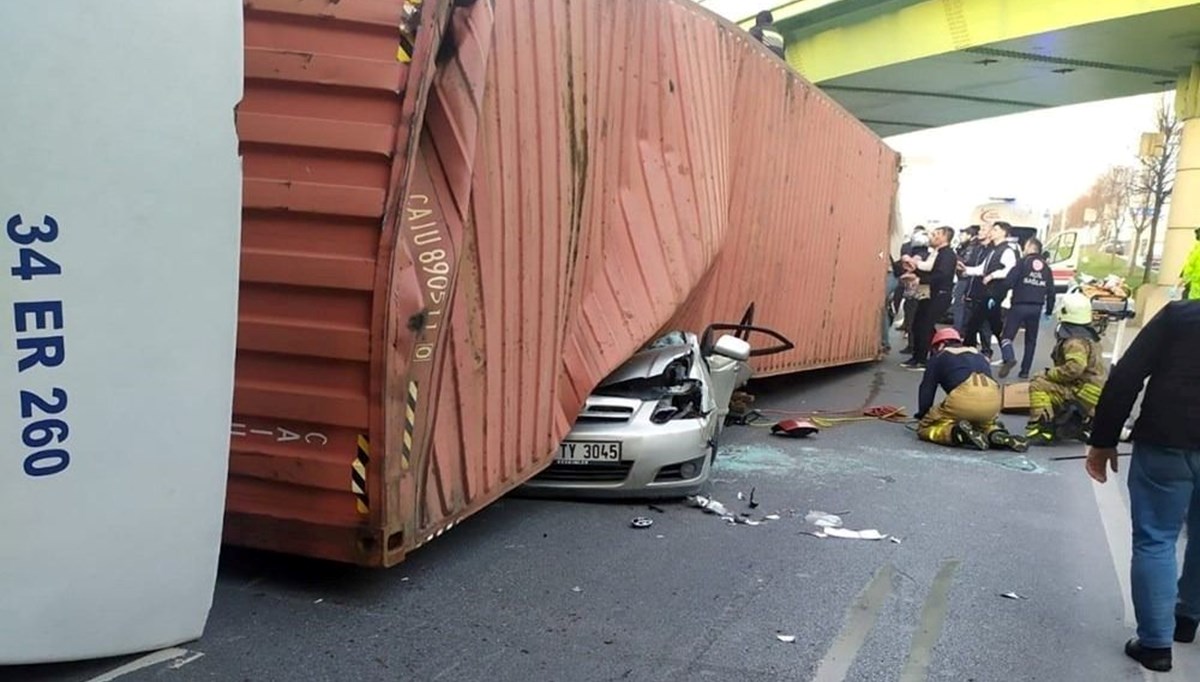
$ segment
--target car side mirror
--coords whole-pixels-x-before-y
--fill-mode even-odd
[[[731,335],[722,335],[715,343],[712,349],[713,354],[722,356],[736,361],[743,362],[747,361],[751,356],[751,345],[746,341]]]

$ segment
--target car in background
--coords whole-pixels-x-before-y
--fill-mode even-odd
[[[733,392],[751,378],[750,357],[784,351],[794,346],[776,332],[744,324],[711,326],[699,337],[692,333],[677,331],[663,335],[607,376],[590,395],[550,466],[523,486],[524,493],[579,497],[653,498],[682,497],[699,491],[709,477]],[[762,332],[782,342],[777,346],[754,352],[747,338],[751,332]],[[735,331],[710,342],[717,330]]]
[[[1120,241],[1112,240],[1101,245],[1100,249],[1101,253],[1122,256],[1126,254],[1127,247],[1125,243]]]

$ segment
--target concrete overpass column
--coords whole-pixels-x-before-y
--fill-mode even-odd
[[[1200,62],[1192,65],[1190,72],[1178,80],[1175,106],[1178,118],[1182,124],[1177,170],[1172,193],[1158,285],[1146,299],[1144,322],[1148,320],[1168,302],[1170,289],[1174,286],[1195,241],[1194,231],[1200,227]]]

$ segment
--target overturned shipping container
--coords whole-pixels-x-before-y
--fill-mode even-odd
[[[246,86],[237,121],[245,162],[242,283],[226,542],[363,564],[388,566],[535,474],[546,464],[592,386],[666,324],[697,330],[712,319],[736,319],[753,302],[757,320],[791,336],[798,348],[758,368],[773,373],[870,359],[876,348],[889,214],[895,190],[896,157],[878,138],[735,27],[684,0],[438,0],[407,4],[394,0],[246,0]]]

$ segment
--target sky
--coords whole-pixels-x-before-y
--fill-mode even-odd
[[[900,192],[901,214],[906,230],[916,224],[938,222],[962,228],[973,207],[995,197],[1011,197],[1041,213],[1046,210],[1055,211],[1065,207],[1091,186],[1092,182],[1110,166],[1135,164],[1141,132],[1153,130],[1155,110],[1164,95],[1152,94],[1056,108],[960,124],[887,138],[886,142],[903,155]]]

